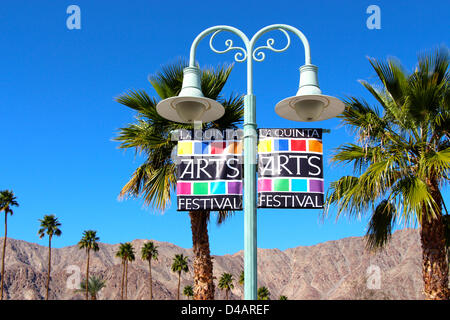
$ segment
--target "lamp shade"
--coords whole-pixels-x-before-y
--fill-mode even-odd
[[[289,120],[305,122],[320,121],[335,117],[343,112],[345,108],[344,103],[335,97],[324,95],[321,92],[318,82],[317,67],[313,65],[305,65],[300,68],[300,80],[299,89],[296,96],[286,98],[279,102],[275,107],[275,112],[281,117]]]
[[[199,68],[195,67],[188,67],[183,70],[183,81],[182,88],[179,95],[175,97],[171,97],[163,100],[157,104],[156,109],[157,113],[168,120],[181,123],[193,123],[194,121],[209,122],[216,120],[222,117],[225,111],[223,106],[215,100],[204,97],[204,96],[201,90],[201,72]]]

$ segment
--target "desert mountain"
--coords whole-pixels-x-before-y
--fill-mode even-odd
[[[281,295],[287,296],[289,300],[298,299],[422,299],[421,252],[418,230],[406,229],[395,232],[389,245],[382,252],[372,253],[366,251],[364,239],[360,237],[345,238],[337,241],[330,241],[312,246],[291,248],[283,251],[276,249],[258,249],[258,285],[268,287],[271,294],[271,299],[277,299]],[[42,299],[45,295],[45,288],[48,248],[20,240],[8,239],[7,248],[5,283],[7,299]],[[82,299],[84,295],[75,293],[73,289],[84,274],[86,265],[85,252],[76,246],[71,246],[52,250],[52,277],[50,291],[50,299]],[[173,244],[154,240],[155,244],[159,246],[159,260],[152,262],[153,289],[154,299],[172,299],[176,298],[177,275],[170,271],[173,256],[180,253],[192,258],[192,250],[179,247]],[[99,299],[120,299],[121,265],[115,254],[119,244],[100,244],[99,252],[91,253],[91,274],[103,277],[106,281],[106,287],[99,293]],[[230,299],[242,299],[244,289],[237,282],[240,273],[243,269],[243,251],[231,255],[214,256],[214,271],[216,287],[216,299],[223,299],[226,295],[217,288],[217,282],[223,272],[228,272],[234,275],[235,282]],[[128,268],[128,299],[148,299],[148,263],[140,260],[137,253],[136,260]],[[193,284],[192,259],[189,259],[190,272],[182,275],[181,288]],[[135,240],[131,241],[138,254],[145,240]]]

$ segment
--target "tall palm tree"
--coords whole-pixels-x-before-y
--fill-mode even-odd
[[[145,261],[148,261],[149,265],[149,273],[150,299],[151,301],[153,296],[152,293],[152,268],[151,263],[152,259],[157,260],[158,260],[158,249],[157,251],[158,246],[157,246],[151,241],[145,243],[141,250],[141,259]]]
[[[126,257],[125,281],[125,299],[127,299],[128,285],[128,262],[133,263],[131,262],[135,261],[135,253],[134,248],[131,243],[127,243],[125,249],[127,254],[126,255],[127,259]]]
[[[1,280],[1,296],[0,300],[3,300],[4,283],[5,265],[6,242],[7,240],[7,217],[9,212],[13,216],[13,211],[11,208],[14,206],[18,207],[19,205],[15,196],[14,195],[13,191],[5,190],[0,191],[0,213],[2,210],[5,214],[5,231],[3,243],[2,259]]]
[[[83,280],[80,284],[80,289],[77,289],[76,292],[85,293],[87,289],[91,298],[91,300],[97,300],[98,296],[98,294],[106,285],[106,281],[99,277],[93,276],[91,276],[88,281]]]
[[[119,147],[123,149],[133,149],[137,152],[145,155],[146,159],[142,165],[137,168],[128,182],[120,192],[120,197],[142,197],[147,205],[151,205],[156,209],[163,211],[170,203],[171,195],[176,186],[176,166],[171,159],[171,152],[176,145],[176,141],[172,141],[170,132],[177,129],[193,129],[192,125],[175,123],[162,118],[156,111],[156,106],[159,101],[169,97],[178,95],[182,87],[183,69],[188,65],[184,62],[180,62],[162,68],[160,72],[150,78],[150,82],[158,97],[150,97],[144,90],[132,90],[118,97],[116,101],[132,109],[137,111],[136,121],[121,129],[115,140],[121,143]],[[213,264],[211,259],[207,226],[210,218],[210,212],[206,211],[189,212],[192,233],[194,262],[194,299],[199,300],[214,299]],[[237,127],[242,120],[243,114],[243,97],[232,95],[225,99],[220,94],[232,70],[232,66],[224,66],[214,69],[203,69],[201,83],[203,92],[206,97],[217,100],[225,107],[225,115],[220,119],[210,123],[203,124],[203,129],[216,128],[220,130]],[[230,212],[219,212],[217,222],[222,223]]]
[[[442,207],[447,211],[441,191],[443,186],[448,184],[450,163],[450,120],[449,51],[444,47],[433,54],[419,55],[418,64],[414,72],[407,72],[397,60],[390,59],[386,62],[379,62],[374,59],[369,60],[382,86],[376,87],[364,81],[360,82],[378,102],[378,107],[370,106],[365,100],[352,97],[346,101],[346,108],[341,117],[343,123],[351,128],[358,139],[357,143],[348,143],[337,148],[332,159],[335,163],[353,163],[355,176],[345,176],[330,185],[330,190],[327,196],[327,207],[337,205],[338,217],[343,213],[358,217],[371,212],[367,235],[367,246],[372,249],[381,247],[389,240],[394,223],[402,220],[406,223],[419,222],[422,251],[422,271],[424,283],[424,291],[427,299],[449,299],[448,278],[448,262],[446,257],[445,238]]]
[[[193,287],[190,285],[188,285],[184,287],[183,291],[183,295],[185,295],[188,299],[189,300],[192,296],[193,298],[194,293],[193,292]]]
[[[178,273],[178,283],[177,296],[177,300],[179,300],[180,294],[180,289],[181,273],[184,272],[188,272],[189,270],[187,260],[188,257],[184,257],[183,254],[176,254],[174,258],[173,257],[173,262],[171,268],[172,272],[174,272]]]
[[[123,300],[124,296],[124,288],[125,270],[125,254],[126,256],[125,248],[125,244],[121,243],[115,255],[116,257],[121,259],[122,272],[121,283],[121,300]]]
[[[49,237],[49,243],[48,266],[48,271],[46,287],[46,300],[48,300],[49,289],[51,270],[51,242],[53,236],[61,236],[62,232],[59,228],[61,225],[55,215],[45,215],[43,219],[39,219],[40,223],[40,228],[38,231],[39,238],[43,238],[47,234]]]
[[[101,240],[96,235],[96,231],[90,230],[88,230],[83,232],[83,234],[82,239],[78,242],[79,249],[85,249],[86,251],[87,256],[86,277],[85,290],[86,288],[85,295],[87,301],[89,298],[89,290],[88,292],[89,287],[88,285],[89,273],[90,251],[92,250],[95,252],[99,251],[99,246],[97,242],[97,241]]]
[[[116,257],[117,257],[121,258],[122,264],[122,272],[121,293],[121,299],[127,299],[127,286],[128,266],[128,262],[131,262],[135,260],[135,254],[134,249],[131,243],[127,242],[128,243],[121,243],[117,252],[116,253]]]
[[[267,287],[263,286],[263,287],[258,288],[257,293],[257,300],[270,300],[270,293]]]
[[[226,296],[226,300],[228,300],[229,296],[229,291],[234,288],[233,280],[234,281],[232,274],[228,273],[223,273],[219,281],[218,286],[220,289],[225,290]]]

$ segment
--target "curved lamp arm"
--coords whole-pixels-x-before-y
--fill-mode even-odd
[[[210,41],[210,46],[213,51],[217,53],[224,53],[234,49],[241,50],[235,56],[236,61],[241,62],[245,60],[248,55],[249,47],[250,42],[247,37],[243,32],[236,28],[229,26],[222,25],[209,28],[205,30],[196,37],[191,45],[190,54],[189,67],[195,67],[195,60],[196,50],[198,45],[200,41],[208,35],[215,32]],[[233,42],[227,39],[226,44],[228,48],[222,51],[215,49],[212,45],[212,41],[215,36],[222,31],[228,31],[233,33],[242,39],[245,45],[245,49],[240,47],[233,47]],[[240,55],[246,55],[242,58],[239,58]]]
[[[194,40],[191,46],[189,65],[191,67],[195,67],[195,59],[197,47],[200,41],[207,36],[212,33],[209,43],[211,50],[220,54],[235,50],[239,51],[234,56],[236,62],[243,62],[247,59],[247,94],[252,94],[253,90],[253,61],[260,62],[265,59],[265,53],[260,50],[267,49],[276,52],[282,52],[288,49],[290,45],[290,38],[287,30],[298,36],[303,43],[305,55],[305,65],[310,65],[311,61],[310,48],[308,40],[302,32],[296,28],[285,24],[272,24],[261,29],[249,40],[247,36],[240,30],[231,26],[221,25],[209,28],[200,33]],[[219,50],[214,47],[212,42],[217,34],[222,31],[228,31],[238,36],[244,43],[244,47],[237,47],[233,45],[233,41],[229,39],[225,41],[226,49],[222,50]],[[275,42],[274,38],[270,38],[266,41],[266,45],[254,48],[257,41],[262,35],[273,30],[279,30],[286,36],[287,42],[284,48],[278,49],[272,46]]]
[[[252,53],[254,60],[259,61],[259,60],[255,58],[256,52],[261,49],[269,49],[276,52],[283,52],[288,48],[290,44],[290,40],[289,36],[286,31],[290,31],[299,37],[302,42],[304,46],[305,56],[305,65],[311,64],[311,59],[309,42],[305,36],[301,31],[294,27],[288,25],[282,24],[274,24],[263,28],[256,33],[252,38],[250,42],[250,49]],[[287,45],[282,49],[275,49],[271,46],[274,42],[273,38],[267,40],[267,45],[254,49],[255,44],[260,37],[264,34],[273,30],[278,30],[282,31],[285,35],[288,41]]]

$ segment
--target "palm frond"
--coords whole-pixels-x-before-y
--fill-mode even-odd
[[[382,247],[390,240],[394,223],[395,223],[396,214],[396,210],[395,205],[387,200],[383,200],[378,204],[373,213],[369,222],[368,229],[366,236],[366,247],[370,250],[374,251]]]
[[[430,220],[436,218],[436,204],[425,182],[419,178],[413,175],[406,175],[397,181],[395,185],[392,188],[392,198],[397,199],[396,207],[403,208],[402,213],[406,223],[412,218],[410,214],[414,214],[415,218],[421,223],[423,217]]]

